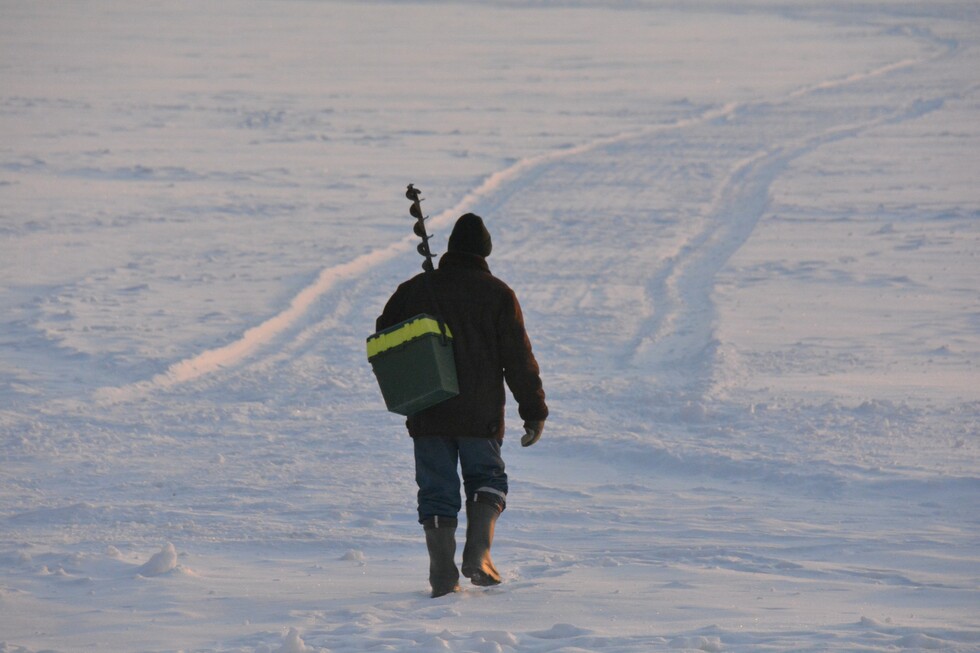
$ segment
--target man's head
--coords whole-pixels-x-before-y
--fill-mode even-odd
[[[449,239],[448,246],[448,252],[461,252],[486,257],[491,253],[492,247],[491,237],[485,226],[481,217],[472,213],[467,213],[458,218]]]

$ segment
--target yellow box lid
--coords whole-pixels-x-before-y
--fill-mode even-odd
[[[428,334],[442,335],[439,322],[436,318],[425,314],[420,314],[410,319],[369,336],[366,341],[367,355],[369,360],[377,355],[410,341]],[[443,324],[447,338],[453,338],[447,324]]]

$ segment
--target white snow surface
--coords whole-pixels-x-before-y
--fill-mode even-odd
[[[252,653],[342,651],[980,651],[980,8],[975,1],[838,0],[373,2],[262,1],[49,3],[1,1],[0,21],[0,651],[199,651]],[[483,214],[495,238],[490,267],[518,292],[553,412],[539,445],[522,450],[514,403],[504,449],[512,486],[493,552],[505,584],[429,599],[424,539],[416,520],[411,445],[399,417],[386,413],[363,344],[393,287],[420,270],[404,187],[420,186],[438,252],[458,214]]]

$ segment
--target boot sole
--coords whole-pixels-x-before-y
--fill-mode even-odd
[[[501,584],[500,578],[495,578],[480,570],[476,570],[469,574],[470,581],[475,585],[484,587],[495,586]]]
[[[455,585],[453,588],[444,590],[433,590],[431,594],[431,598],[438,598],[443,596],[461,591],[460,585]]]

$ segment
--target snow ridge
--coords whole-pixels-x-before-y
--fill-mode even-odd
[[[684,258],[673,260],[674,268],[663,271],[652,278],[650,296],[670,307],[649,324],[623,359],[632,364],[648,365],[661,359],[672,363],[692,358],[710,344],[711,337],[703,332],[703,325],[710,325],[710,302],[707,298],[713,271],[717,271],[747,237],[764,209],[766,189],[789,161],[824,143],[854,134],[883,122],[878,119],[863,126],[834,129],[790,151],[760,152],[737,166],[721,186],[719,205],[712,227],[684,249]],[[300,291],[283,311],[244,332],[240,339],[171,364],[165,372],[127,386],[99,388],[94,394],[96,401],[112,403],[128,401],[158,390],[164,390],[238,364],[267,345],[300,320],[318,299],[332,290],[341,280],[355,278],[413,248],[415,238],[410,236],[341,264],[323,269],[314,282]],[[598,139],[579,145],[521,159],[488,177],[453,206],[428,219],[432,228],[450,225],[456,217],[512,186],[520,186],[523,179],[543,167],[609,146],[658,133],[691,128],[772,104],[772,99],[745,104],[731,102],[664,125],[654,125]],[[955,41],[938,39],[927,30],[914,30],[913,36],[946,47],[938,54],[906,59],[861,72],[804,86],[788,93],[781,101],[786,102],[815,93],[854,84],[916,66],[937,57],[947,56],[959,46]],[[683,295],[687,304],[694,304],[683,319],[676,313]],[[664,339],[665,334],[676,330],[684,344]],[[723,233],[713,233],[719,224],[729,224]],[[717,242],[715,249],[702,249],[710,241]],[[746,189],[738,186],[752,182]],[[691,260],[692,253],[701,264]]]
[[[115,403],[133,400],[152,392],[167,389],[238,364],[275,339],[298,322],[318,299],[329,292],[342,280],[356,278],[370,270],[414,248],[416,237],[408,236],[389,245],[361,255],[349,262],[323,269],[314,282],[303,289],[292,299],[286,309],[244,332],[240,338],[223,346],[201,352],[191,357],[171,364],[166,371],[146,380],[120,387],[103,387],[94,392],[96,400],[103,403]],[[712,108],[694,117],[680,120],[667,125],[660,125],[601,138],[585,144],[520,159],[506,168],[490,175],[477,187],[468,193],[455,205],[434,216],[427,216],[429,227],[438,228],[448,226],[461,214],[474,209],[480,203],[513,185],[517,185],[533,171],[565,159],[580,156],[594,150],[656,132],[686,128],[732,115],[740,107],[735,102]]]
[[[770,186],[791,161],[807,154],[824,145],[856,136],[876,127],[919,118],[942,107],[947,97],[915,101],[888,114],[856,124],[837,125],[804,140],[770,147],[736,163],[720,186],[705,228],[688,242],[651,280],[647,290],[654,305],[661,307],[641,330],[623,359],[625,365],[679,372],[672,379],[675,384],[694,383],[704,394],[710,385],[716,345],[713,333],[716,315],[711,297],[715,276],[749,237],[768,206]],[[761,106],[755,110],[763,118],[767,107]],[[857,81],[866,76],[852,76]]]

